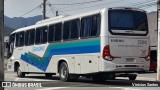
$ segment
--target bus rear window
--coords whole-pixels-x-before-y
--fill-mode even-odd
[[[130,34],[135,35],[132,33],[128,33],[128,31],[136,31],[134,32],[138,31],[137,32],[136,34],[143,35],[141,34],[146,35],[148,33],[148,29],[147,16],[145,12],[136,11],[128,10],[109,10],[109,29],[112,34],[119,34],[117,35],[122,34],[126,35]],[[127,32],[124,32],[125,31]]]

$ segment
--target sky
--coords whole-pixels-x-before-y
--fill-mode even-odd
[[[49,17],[55,17],[55,12],[58,11],[60,15],[71,15],[94,10],[99,9],[110,7],[134,7],[143,9],[147,11],[147,12],[156,11],[156,1],[158,0],[47,0],[47,5],[46,16]],[[31,17],[39,15],[42,15],[42,6],[38,6],[42,4],[43,0],[5,0],[4,3],[4,14],[9,17],[23,17],[28,18],[26,17]]]

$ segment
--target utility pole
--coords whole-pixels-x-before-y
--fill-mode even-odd
[[[46,1],[48,0],[43,0],[43,12],[42,10],[43,15],[42,18],[43,20],[46,19]]]
[[[3,54],[4,50],[4,42],[2,41],[4,41],[3,37],[4,23],[4,0],[0,0],[0,81],[4,81],[4,58],[3,60],[4,52]],[[4,90],[5,89],[0,87],[0,90]]]
[[[157,55],[158,55],[157,58],[157,81],[159,81],[160,79],[160,15],[159,17],[160,13],[160,0],[158,0],[157,5],[157,22],[158,36],[158,42]]]

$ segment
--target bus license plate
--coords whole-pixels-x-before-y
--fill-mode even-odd
[[[135,59],[133,58],[126,58],[126,62],[134,62]]]

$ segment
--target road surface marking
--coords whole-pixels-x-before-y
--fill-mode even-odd
[[[49,88],[37,89],[35,90],[55,90],[59,89],[70,88],[68,87],[51,87],[53,88]]]

